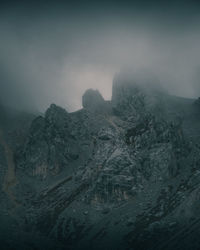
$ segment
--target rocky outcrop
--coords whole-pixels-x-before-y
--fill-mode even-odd
[[[169,109],[170,105],[176,111],[177,106],[174,101],[166,105],[169,100],[173,99],[151,82],[142,82],[120,75],[115,78],[113,85],[112,101],[105,101],[98,91],[88,90],[83,96],[83,109],[73,113],[69,113],[62,108],[52,104],[43,116],[39,116],[33,120],[26,138],[15,153],[16,172],[18,183],[14,191],[21,205],[18,217],[23,230],[36,233],[41,237],[50,239],[59,244],[59,249],[65,249],[66,245],[71,249],[106,249],[108,245],[112,249],[148,249],[162,249],[162,245],[172,244],[175,233],[181,228],[186,236],[188,224],[195,229],[199,223],[199,219],[193,224],[192,217],[197,214],[197,203],[199,186],[200,156],[200,147],[197,141],[191,142],[182,128],[183,122],[179,119],[174,119],[175,111],[172,116]],[[178,234],[177,239],[182,238]]]
[[[75,176],[75,180],[80,183],[85,182],[89,183],[88,190],[84,200],[94,204],[109,202],[111,205],[122,201],[129,200],[141,191],[148,182],[165,181],[176,176],[181,169],[181,163],[185,156],[190,153],[189,147],[184,137],[180,123],[168,121],[165,118],[164,108],[158,95],[161,91],[151,86],[147,89],[147,83],[140,85],[129,79],[125,81],[119,76],[114,80],[113,87],[113,94],[111,103],[106,103],[98,91],[90,90],[86,91],[83,97],[83,110],[70,114],[53,103],[46,112],[44,117],[39,117],[34,120],[31,126],[29,136],[20,156],[17,161],[18,169],[22,169],[30,175],[45,178],[58,175],[65,172],[70,169]],[[162,91],[162,96],[166,95]]]
[[[98,90],[88,89],[84,94],[82,98],[82,104],[83,108],[84,108],[92,112],[93,112],[101,114],[111,113],[111,106],[108,104],[111,104],[107,101],[105,101],[101,95]]]
[[[104,103],[104,99],[103,98],[99,92],[98,90],[88,89],[84,94],[82,98],[82,104],[84,108],[88,109],[92,109],[97,107],[98,106],[103,104]]]
[[[157,84],[147,79],[141,82],[140,77],[135,78],[129,74],[120,74],[115,76],[113,83],[112,92],[112,105],[114,110],[116,114],[118,114],[122,117],[129,120],[134,117],[135,120],[139,118],[147,113],[156,113],[156,117],[162,114],[165,108],[164,102],[165,94],[164,90]]]
[[[49,175],[54,175],[59,173],[61,169],[62,169],[69,165],[69,162],[73,160],[78,158],[78,145],[75,141],[75,139],[70,132],[70,118],[67,112],[63,109],[59,107],[54,104],[52,104],[46,112],[44,117],[40,116],[35,119],[32,123],[28,137],[25,146],[19,154],[20,154],[17,159],[18,168],[24,170],[27,174],[40,177],[45,178]]]

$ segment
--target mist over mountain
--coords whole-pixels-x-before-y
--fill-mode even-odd
[[[199,249],[199,216],[198,212],[199,186],[199,166],[200,148],[199,139],[200,109],[199,100],[190,99],[173,96],[166,92],[160,84],[150,79],[129,73],[121,72],[114,77],[112,88],[112,98],[109,102],[103,98],[98,90],[88,89],[82,97],[82,109],[71,113],[52,103],[44,114],[32,115],[9,109],[1,106],[0,113],[1,122],[0,137],[0,174],[1,186],[0,215],[0,241],[3,249],[106,249],[109,245],[109,249],[158,249]]]
[[[116,72],[129,68],[135,73],[144,69],[155,75],[171,94],[192,98],[199,97],[199,79],[198,75],[199,61],[199,45],[200,41],[199,24],[199,3],[191,1],[171,1],[160,3],[156,1],[149,3],[148,1],[142,2],[133,1],[125,3],[120,1],[114,2],[92,2],[84,3],[80,0],[75,4],[71,3],[48,1],[35,2],[30,1],[17,4],[11,0],[10,4],[1,2],[0,28],[1,32],[0,61],[0,99],[7,105],[21,109],[45,111],[52,102],[64,107],[71,111],[81,108],[81,98],[86,89],[90,88],[99,89],[105,99],[111,99],[112,80]]]
[[[85,249],[136,250],[180,250],[200,250],[200,217],[199,213],[200,169],[200,87],[199,83],[200,33],[199,3],[194,1],[173,1],[161,2],[155,1],[105,1],[78,1],[74,2],[58,1],[1,1],[0,6],[0,164],[0,248],[4,250],[81,250]]]

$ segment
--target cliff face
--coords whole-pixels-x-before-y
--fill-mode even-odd
[[[137,249],[168,249],[172,249],[182,235],[179,228],[182,228],[186,240],[191,236],[188,227],[199,225],[199,216],[196,211],[200,176],[200,151],[198,141],[195,135],[199,133],[197,125],[200,119],[194,115],[190,114],[193,107],[190,102],[179,101],[179,98],[172,97],[156,86],[148,83],[139,84],[133,80],[118,76],[113,82],[113,93],[111,101],[105,101],[98,91],[88,90],[83,96],[83,109],[73,113],[69,113],[60,107],[52,104],[43,116],[39,116],[32,121],[28,134],[14,153],[15,174],[16,184],[12,188],[12,196],[15,202],[9,201],[9,207],[13,211],[15,223],[20,225],[20,235],[28,235],[29,240],[25,240],[22,236],[18,246],[26,248],[28,243],[34,249],[63,249],[67,244],[68,249]],[[194,127],[191,133],[185,133],[188,129],[187,118],[192,116]],[[11,244],[8,238],[3,244]],[[179,243],[180,249],[186,244]],[[36,233],[40,240],[36,240]],[[6,200],[10,199],[8,194]]]

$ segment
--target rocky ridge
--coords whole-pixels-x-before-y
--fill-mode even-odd
[[[188,130],[187,120],[188,116],[185,106],[156,86],[147,83],[139,84],[133,80],[119,76],[114,79],[112,101],[105,101],[98,91],[88,90],[83,96],[83,109],[70,113],[54,104],[49,107],[45,114],[34,119],[31,124],[28,134],[25,138],[25,142],[20,145],[14,153],[14,158],[18,182],[13,191],[17,201],[20,205],[13,212],[16,223],[20,225],[22,235],[27,230],[30,236],[37,234],[43,241],[44,245],[37,244],[34,238],[27,243],[24,239],[20,244],[26,248],[27,244],[31,245],[37,249],[49,249],[48,240],[52,241],[52,247],[56,245],[57,249],[76,249],[148,249],[184,249],[185,245],[174,246],[184,234],[186,239],[190,237],[190,228],[198,235],[196,228],[199,222],[199,218],[196,211],[198,202],[200,149],[198,139],[193,135],[199,133],[199,129]],[[193,114],[196,118],[196,108]]]

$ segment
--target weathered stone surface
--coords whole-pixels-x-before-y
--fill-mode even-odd
[[[140,83],[130,78],[124,80],[124,76],[119,76],[113,82],[113,93],[111,102],[106,102],[98,91],[88,90],[83,97],[83,109],[73,113],[69,113],[62,108],[52,104],[43,116],[39,116],[32,121],[28,134],[14,153],[14,159],[16,170],[17,185],[9,193],[11,198],[15,197],[18,203],[15,215],[20,225],[21,234],[29,230],[29,237],[36,234],[46,242],[50,239],[56,244],[61,244],[57,249],[65,249],[66,245],[70,249],[104,249],[108,248],[115,249],[160,249],[164,246],[173,245],[174,234],[180,240],[179,230],[188,238],[192,235],[188,229],[190,227],[195,231],[199,225],[198,207],[200,172],[200,148],[198,140],[194,137],[194,132],[199,134],[198,119],[191,133],[185,134],[189,114],[181,113],[183,120],[176,119],[176,109],[179,114],[181,109],[177,108],[179,100],[171,97],[148,82]],[[5,170],[6,162],[4,149],[0,147],[0,164]],[[194,105],[187,101],[183,109],[187,110],[187,105],[191,105],[188,110],[193,110]],[[32,245],[22,242],[23,249],[35,249],[26,247]],[[3,182],[4,176],[1,170],[0,178]],[[192,142],[188,135],[193,135]]]

